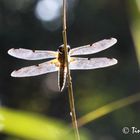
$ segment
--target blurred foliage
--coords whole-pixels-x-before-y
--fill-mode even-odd
[[[136,52],[139,64],[140,66],[140,2],[139,0],[135,0],[133,1],[129,0],[128,5],[129,11],[128,11],[130,15],[129,17],[130,21],[129,19],[130,23],[130,27],[132,34],[136,50]]]
[[[36,114],[26,113],[22,111],[16,111],[4,108],[0,108],[0,131],[5,133],[17,136],[21,138],[28,139],[36,139],[41,140],[45,139],[54,140],[62,139],[69,140],[74,139],[74,134],[72,133],[72,129],[69,128],[64,125],[64,123],[53,119],[41,117]],[[79,127],[80,127],[105,115],[115,110],[123,107],[136,102],[140,100],[140,95],[139,93],[128,97],[114,102],[104,106],[89,113],[82,117],[78,120]],[[80,132],[81,138],[81,140],[90,140],[89,135],[85,135],[86,133],[83,130],[81,134]],[[83,133],[83,131],[84,132],[84,136]]]
[[[123,99],[118,100],[103,106],[87,114],[79,119],[78,122],[79,125],[78,126],[80,127],[86,124],[99,118],[116,110],[129,105],[136,102],[140,101],[140,93],[139,93],[132,95]]]
[[[45,140],[56,140],[61,139],[70,140],[75,138],[72,129],[68,128],[64,123],[53,119],[47,118],[42,117],[32,113],[28,113],[21,111],[16,111],[4,108],[0,108],[0,131],[14,136],[14,135],[19,137],[20,138],[28,139]],[[81,140],[89,140],[89,139],[87,135],[83,136],[83,133],[81,133]]]
[[[68,41],[72,48],[82,45],[88,44],[106,38],[114,37],[118,39],[118,43],[111,48],[103,52],[88,57],[113,57],[117,59],[119,63],[115,66],[103,69],[86,71],[72,71],[72,76],[77,115],[80,117],[107,104],[126,97],[135,93],[139,93],[140,89],[139,82],[140,84],[140,75],[138,65],[138,57],[139,43],[134,40],[139,41],[139,33],[136,37],[133,34],[133,28],[136,27],[134,21],[139,20],[138,12],[132,12],[137,10],[136,1],[120,0],[113,1],[111,0],[98,0],[94,1],[90,0],[77,0],[75,4],[68,12]],[[11,0],[0,0],[0,45],[1,49],[0,54],[0,63],[1,67],[0,72],[0,105],[13,109],[39,113],[50,118],[55,118],[64,122],[70,123],[71,119],[69,113],[69,106],[67,93],[66,89],[61,95],[57,90],[57,74],[55,73],[29,78],[18,79],[9,77],[12,70],[25,66],[40,63],[40,61],[34,62],[30,62],[17,59],[7,55],[7,50],[11,48],[23,48],[36,49],[57,50],[58,46],[62,44],[62,27],[56,25],[61,24],[61,19],[57,19],[56,21],[48,22],[43,22],[38,19],[37,18],[34,11],[39,0]],[[135,103],[135,104],[114,112],[97,120],[92,123],[87,124],[84,128],[91,134],[91,139],[102,140],[117,140],[115,139],[124,140],[137,140],[140,138],[135,135],[126,135],[122,134],[122,128],[125,126],[134,126],[140,129],[140,114],[139,112],[140,102]],[[17,137],[12,137],[10,134],[1,132],[0,140],[9,140],[22,139]],[[55,131],[59,126],[54,126],[50,127],[50,128],[54,127]],[[134,30],[134,31],[139,32],[139,28]],[[48,136],[52,134],[51,131]],[[28,131],[31,130],[27,128]]]

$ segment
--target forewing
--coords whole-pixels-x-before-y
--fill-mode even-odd
[[[57,56],[57,52],[53,51],[38,50],[33,51],[35,50],[33,50],[20,48],[18,49],[11,48],[13,49],[8,50],[8,54],[14,57],[26,60],[38,60],[50,58],[55,58]]]
[[[92,59],[84,58],[79,58],[73,57],[75,58],[71,58],[71,63],[70,61],[69,68],[72,70],[84,70],[93,69],[102,68],[110,66],[117,64],[117,60],[113,58],[112,59],[106,58],[90,58]]]
[[[54,59],[53,60],[46,62],[40,64],[27,67],[22,68],[18,70],[13,71],[11,74],[12,77],[28,77],[40,75],[48,73],[57,71],[58,70],[57,61],[58,60]]]
[[[109,39],[105,39],[97,42],[91,45],[87,45],[75,48],[70,50],[70,56],[78,55],[82,55],[93,54],[99,52],[108,48],[115,44],[117,41],[117,39],[113,38]]]

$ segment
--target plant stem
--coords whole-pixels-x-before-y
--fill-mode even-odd
[[[67,40],[66,25],[66,0],[63,0],[63,33],[62,31],[63,37],[64,47],[65,53],[65,57],[66,63],[65,61],[67,69],[67,73],[68,89],[69,96],[70,110],[71,110],[70,114],[72,118],[72,124],[73,126],[76,139],[76,140],[80,140],[80,138],[77,122],[75,109],[74,100],[73,92],[72,81],[69,67],[68,56]]]
[[[78,127],[80,127],[90,122],[95,120],[116,110],[129,105],[134,103],[140,101],[140,93],[138,93],[118,100],[105,105],[85,115],[79,119],[78,120]]]

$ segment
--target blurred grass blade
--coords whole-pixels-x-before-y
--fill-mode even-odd
[[[96,109],[96,110],[89,113],[79,119],[78,120],[78,126],[80,127],[86,124],[99,118],[112,112],[116,110],[126,106],[134,103],[140,101],[140,93],[137,93],[137,94],[130,96],[127,97],[119,100],[117,101],[115,101],[99,108],[100,109]]]
[[[135,46],[136,53],[138,62],[139,62],[139,69],[140,67],[140,0],[135,0],[131,1],[133,0],[129,0],[125,2],[127,3],[126,4],[128,8],[126,8],[130,11],[128,11],[128,15],[130,15],[130,27],[133,39]]]
[[[73,134],[73,133],[68,134],[69,130],[64,124],[64,123],[49,119],[48,118],[40,117],[34,114],[31,114],[19,111],[15,111],[8,109],[4,108],[0,108],[0,131],[7,134],[14,135],[20,137],[29,139],[48,140],[60,140],[63,138],[67,140],[69,140],[74,139]]]

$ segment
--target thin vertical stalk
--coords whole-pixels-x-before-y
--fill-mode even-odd
[[[63,0],[63,28],[62,35],[63,33],[63,38],[65,53],[65,57],[66,61],[65,64],[66,62],[67,71],[67,75],[68,87],[69,99],[71,114],[70,112],[72,119],[72,124],[73,126],[76,139],[76,140],[80,140],[80,137],[78,128],[76,115],[74,101],[73,91],[72,82],[70,71],[69,67],[68,56],[67,41],[66,25],[66,0]]]

